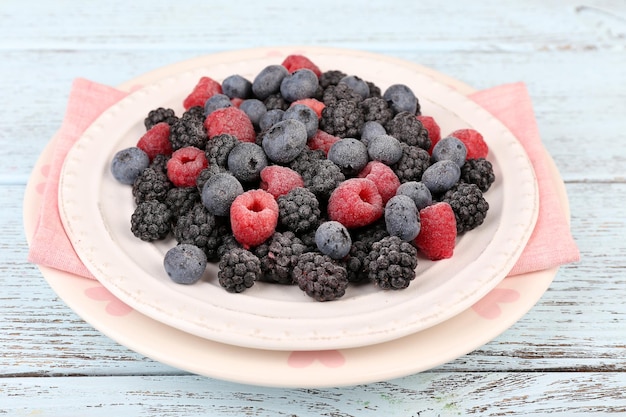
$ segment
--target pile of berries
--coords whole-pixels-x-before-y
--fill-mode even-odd
[[[131,217],[131,231],[138,238],[148,242],[173,236],[178,244],[167,253],[163,265],[170,278],[180,284],[193,284],[202,278],[208,261],[219,264],[218,282],[229,292],[242,292],[259,281],[298,286],[317,301],[329,301],[342,297],[349,283],[371,282],[382,289],[405,289],[414,278],[419,255],[434,261],[452,257],[457,237],[483,224],[489,205],[483,196],[495,180],[492,164],[487,159],[488,148],[481,134],[473,129],[455,130],[443,138],[437,121],[421,112],[419,100],[408,86],[396,83],[383,91],[373,83],[337,70],[321,71],[308,57],[291,54],[279,65],[268,65],[252,81],[235,74],[220,82],[204,76],[183,101],[184,112],[177,117],[173,109],[159,107],[149,112],[144,121],[146,131],[133,147],[121,150],[112,159],[111,172],[120,183],[131,185],[136,208]]]

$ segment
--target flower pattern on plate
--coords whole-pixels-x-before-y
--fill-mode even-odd
[[[499,318],[502,313],[502,310],[499,304],[506,303],[512,303],[516,301],[520,298],[520,294],[517,290],[502,288],[495,288],[486,295],[480,300],[472,306],[472,309],[483,318],[491,320]]]
[[[124,316],[133,311],[133,309],[118,299],[108,290],[104,286],[89,287],[84,292],[87,297],[94,300],[107,302],[105,309],[107,313],[113,316]]]
[[[304,368],[312,365],[315,361],[319,361],[323,366],[330,368],[337,368],[343,366],[345,363],[345,358],[341,352],[337,350],[322,350],[318,351],[292,351],[287,360],[288,366],[295,368]]]

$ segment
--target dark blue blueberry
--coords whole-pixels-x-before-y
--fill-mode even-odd
[[[202,188],[201,199],[208,212],[216,216],[228,216],[230,212],[230,208],[236,197],[244,192],[242,185],[234,176],[229,173],[224,172],[213,175],[206,181]]]
[[[349,233],[345,226],[336,221],[328,221],[321,224],[317,229],[315,233],[315,242],[320,252],[334,259],[342,259],[349,253],[352,245],[352,241]]]
[[[271,110],[267,110],[265,114],[261,118],[259,122],[259,128],[261,131],[265,131],[275,124],[279,122],[283,119],[284,110],[280,109],[273,109]]]
[[[353,138],[344,138],[334,143],[330,148],[328,154],[328,159],[337,165],[345,175],[349,176],[357,174],[359,172],[365,167],[369,160],[367,148],[363,142]]]
[[[229,154],[227,162],[228,169],[239,181],[246,182],[257,181],[260,177],[260,172],[269,164],[265,153],[262,148],[254,143],[246,142],[241,142],[234,147]]]
[[[368,98],[370,94],[370,89],[368,84],[362,79],[356,76],[352,75],[348,75],[344,77],[338,82],[345,84],[349,87],[356,93],[358,94],[364,99]]]
[[[230,99],[227,95],[223,94],[215,94],[206,100],[204,107],[204,113],[203,113],[205,117],[212,113],[214,111],[223,108],[232,107],[233,105]]]
[[[296,104],[289,107],[285,112],[283,116],[283,120],[293,119],[301,122],[305,125],[307,133],[307,138],[312,138],[317,132],[319,125],[319,119],[315,111],[308,106],[301,104]]]
[[[286,119],[275,124],[261,134],[262,146],[265,153],[270,160],[277,163],[284,164],[291,162],[303,151],[307,143],[307,133],[305,125],[300,121],[293,119]]]
[[[136,147],[129,147],[129,148],[118,151],[114,156],[111,163],[110,169],[113,176],[116,180],[123,184],[132,185],[142,172],[142,171],[149,166],[150,162],[148,155],[142,150]]]
[[[271,95],[279,92],[282,80],[289,74],[288,70],[282,65],[269,65],[259,72],[253,81],[252,86],[252,90],[257,99],[264,100]]]
[[[403,84],[394,84],[387,88],[382,97],[389,102],[390,106],[396,114],[405,111],[414,114],[419,114],[419,103],[417,98],[411,89],[407,86]]]
[[[207,258],[205,252],[200,248],[194,245],[188,244],[180,244],[168,250],[165,255],[164,260],[164,268],[171,280],[179,284],[184,284],[188,285],[196,283],[203,275],[207,265]]]
[[[392,165],[399,161],[403,155],[403,151],[401,143],[395,138],[389,135],[381,135],[370,139],[367,146],[370,159],[381,162],[387,165]]]
[[[246,99],[241,103],[239,107],[250,119],[252,123],[255,128],[259,128],[261,119],[267,111],[265,104],[261,101],[257,99]]]
[[[412,181],[408,181],[400,185],[397,190],[395,195],[404,195],[410,197],[414,202],[418,210],[421,210],[426,207],[431,205],[433,201],[432,199],[432,195],[430,191],[423,182]]]
[[[442,139],[434,146],[432,153],[432,158],[435,162],[443,160],[452,160],[460,167],[464,166],[467,154],[467,149],[464,143],[457,138],[449,136]]]
[[[316,74],[312,71],[308,69],[300,69],[286,76],[282,81],[280,87],[280,92],[282,96],[286,101],[291,102],[302,99],[309,98],[314,96],[319,86],[319,80]]]
[[[239,75],[235,74],[225,78],[222,83],[222,90],[224,94],[231,98],[237,98],[246,99],[252,96],[252,83],[247,79]]]
[[[363,124],[361,132],[361,141],[367,146],[372,138],[383,135],[387,133],[384,127],[379,122],[373,121],[368,121]]]
[[[401,195],[396,195],[389,200],[386,205],[384,214],[386,227],[387,232],[392,236],[396,236],[405,241],[409,242],[416,238],[420,231],[421,225],[418,210],[413,200],[409,196]]]
[[[442,160],[430,165],[424,172],[421,179],[424,184],[430,190],[432,194],[439,194],[453,187],[460,178],[461,171],[459,166],[454,161],[448,160]]]

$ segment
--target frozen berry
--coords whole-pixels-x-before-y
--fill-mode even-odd
[[[301,69],[308,69],[314,72],[317,77],[320,77],[322,73],[318,66],[311,61],[308,57],[298,54],[291,54],[286,57],[282,63],[283,66],[291,73]]]
[[[403,155],[403,150],[400,142],[392,136],[388,135],[381,135],[375,137],[368,141],[367,147],[369,158],[372,160],[381,162],[387,165],[391,165],[397,163]]]
[[[447,136],[452,136],[462,141],[465,145],[467,149],[467,159],[471,159],[486,158],[488,154],[488,146],[481,133],[473,129],[461,129],[452,132]]]
[[[345,291],[349,283],[347,276],[347,270],[339,262],[329,257],[318,252],[307,252],[300,257],[293,269],[292,276],[295,283],[309,296],[318,301],[331,301],[339,298],[345,295]]]
[[[355,175],[363,169],[369,161],[367,147],[360,141],[353,138],[344,138],[334,143],[330,148],[328,152],[328,158],[340,168],[345,175]]]
[[[443,160],[434,163],[425,170],[422,176],[422,181],[431,192],[433,194],[440,194],[450,189],[457,183],[460,178],[460,168],[454,161],[448,160]]]
[[[342,138],[355,138],[359,136],[361,127],[364,123],[364,119],[362,111],[359,107],[357,102],[345,99],[341,99],[331,105],[327,103],[322,112],[322,117],[320,121],[320,128],[326,132]]]
[[[233,74],[225,78],[222,82],[222,89],[224,94],[231,98],[235,98],[246,99],[252,97],[252,84],[249,80],[242,76],[237,74]]]
[[[201,195],[202,202],[210,213],[217,216],[228,216],[230,212],[230,206],[237,196],[244,192],[242,185],[235,177],[228,173],[218,173],[207,180],[203,187]]]
[[[216,165],[225,168],[227,164],[228,155],[233,148],[240,143],[238,139],[235,136],[227,134],[222,134],[214,137],[207,141],[205,152],[209,165],[209,166]]]
[[[269,65],[260,71],[254,79],[252,85],[252,90],[257,99],[264,100],[271,95],[279,92],[282,80],[290,73],[283,65]]]
[[[380,288],[384,290],[399,290],[407,288],[416,275],[415,270],[418,262],[416,248],[409,243],[401,240],[398,236],[388,236],[372,244],[372,248],[368,256],[368,264],[367,264],[369,279]]]
[[[259,245],[269,238],[274,232],[277,226],[279,210],[278,204],[273,196],[269,193],[263,190],[251,190],[241,194],[233,201],[230,211],[230,219],[233,234],[237,240],[244,248],[248,248]]]
[[[110,170],[114,178],[122,184],[132,185],[146,168],[148,168],[150,161],[149,156],[141,149],[137,147],[131,147],[118,151],[114,156],[111,163]]]
[[[431,142],[429,137],[428,132],[414,114],[407,112],[400,112],[385,126],[388,134],[394,137],[405,144],[412,146],[417,146],[425,150],[429,150],[431,146]]]
[[[315,135],[307,141],[307,145],[310,149],[314,150],[318,149],[323,151],[327,155],[329,150],[332,145],[341,139],[322,130],[318,129]]]
[[[348,228],[355,228],[365,226],[374,222],[383,216],[383,201],[375,183],[368,179],[364,178],[352,178],[341,183],[332,193],[329,199],[327,208],[329,217],[332,220],[338,221]]]
[[[193,284],[200,280],[207,266],[207,257],[203,250],[194,245],[188,244],[180,244],[166,251],[164,259],[164,268],[171,280],[179,284],[183,284],[188,285]]]
[[[218,264],[218,283],[227,291],[233,293],[240,293],[253,286],[256,281],[261,277],[261,269],[260,260],[254,254],[247,250],[240,248],[233,248],[224,254],[221,258]]]
[[[366,121],[362,127],[361,135],[360,140],[367,146],[372,139],[378,136],[386,135],[386,131],[382,124],[378,122],[374,121]]]
[[[318,130],[319,120],[317,115],[314,110],[307,106],[303,104],[297,104],[291,106],[287,109],[283,115],[283,120],[287,120],[291,119],[296,120],[304,124],[306,128],[307,135],[307,139],[311,138],[315,135]]]
[[[150,111],[147,116],[144,120],[144,124],[146,131],[151,129],[155,125],[162,122],[172,125],[177,119],[174,109],[169,108],[160,107]]]
[[[252,99],[243,100],[239,107],[248,117],[252,123],[255,128],[259,128],[261,119],[265,114],[267,112],[267,108],[263,102],[257,99]]]
[[[169,234],[171,227],[171,212],[165,203],[160,202],[156,200],[150,200],[139,203],[135,208],[131,216],[131,231],[135,236],[144,241],[150,242],[164,238]]]
[[[151,162],[158,154],[169,156],[173,151],[170,139],[170,125],[165,122],[159,122],[152,127],[138,140],[137,147],[143,150],[148,156]]]
[[[291,162],[303,151],[306,146],[307,140],[307,133],[306,126],[300,121],[293,119],[286,119],[275,124],[261,134],[261,141],[263,150],[269,159],[274,162],[284,164]]]
[[[285,232],[275,232],[270,239],[265,242],[254,249],[253,253],[260,259],[263,275],[260,279],[267,282],[275,282],[281,284],[288,285],[293,284],[292,271],[300,256],[307,251],[307,248],[301,240],[290,230]]]
[[[476,184],[483,193],[489,190],[489,189],[495,180],[495,176],[492,163],[491,162],[483,158],[476,159],[467,159],[465,163],[461,168],[461,181],[468,183]]]
[[[306,99],[297,100],[291,103],[291,107],[299,104],[308,106],[310,108],[315,112],[319,120],[320,117],[321,119],[322,112],[325,106],[326,105],[322,102],[314,98],[304,98]]]
[[[254,143],[256,139],[256,133],[251,121],[244,111],[235,107],[228,107],[213,111],[206,119],[204,125],[209,139],[222,134],[229,134],[235,136],[242,142],[250,142]]]
[[[389,200],[385,207],[384,217],[387,231],[392,236],[397,236],[404,241],[412,241],[418,234],[420,230],[420,222],[419,213],[414,202],[410,197],[403,195],[396,195]]]
[[[300,174],[293,170],[287,167],[276,165],[266,166],[261,172],[260,175],[261,180],[260,187],[271,194],[276,198],[286,194],[293,189],[299,187],[304,187],[304,183]]]
[[[420,210],[420,217],[421,227],[420,232],[414,241],[415,245],[424,256],[433,261],[450,258],[453,254],[455,246],[457,234],[455,215],[450,205],[444,202],[439,202]]]
[[[489,209],[489,205],[477,185],[460,182],[445,193],[441,199],[441,201],[447,202],[453,209],[456,219],[457,234],[461,234],[474,229],[483,223]]]
[[[206,146],[207,139],[207,133],[202,118],[198,118],[191,113],[186,113],[170,127],[170,140],[173,150],[177,150],[185,147],[192,146],[202,149]]]
[[[429,153],[424,149],[417,146],[411,146],[404,144],[402,145],[403,155],[397,163],[391,166],[392,169],[399,179],[401,183],[411,181],[420,181],[424,171],[429,167],[431,162]]]
[[[401,183],[397,176],[389,166],[377,161],[370,161],[358,175],[358,177],[371,180],[376,186],[384,204],[386,204],[388,200],[396,194],[397,190]]]
[[[359,105],[364,115],[364,121],[373,121],[385,126],[394,116],[394,111],[389,106],[388,102],[381,97],[369,97],[359,103]]]
[[[430,116],[420,115],[416,117],[422,124],[425,129],[427,130],[429,137],[431,141],[431,148],[429,149],[429,153],[432,153],[432,149],[441,138],[441,132],[440,127],[434,118]]]
[[[411,181],[403,183],[399,186],[396,192],[396,195],[405,195],[409,197],[413,200],[416,205],[417,209],[420,210],[432,204],[432,195],[428,187],[421,182]]]
[[[334,259],[342,259],[349,253],[352,243],[350,235],[348,231],[344,225],[336,221],[328,221],[321,224],[317,229],[315,235],[315,242],[320,252]]]
[[[184,99],[183,104],[184,108],[187,110],[195,106],[201,106],[203,107],[207,99],[216,94],[222,93],[221,85],[216,81],[208,77],[201,77],[190,94]]]
[[[230,97],[224,94],[216,94],[211,97],[205,102],[203,114],[205,117],[217,110],[222,108],[233,107],[233,103],[231,101]]]
[[[364,80],[357,76],[353,75],[347,75],[340,80],[338,84],[344,83],[349,87],[355,92],[360,95],[363,100],[369,97],[370,93],[369,85]]]
[[[459,167],[463,166],[466,160],[467,150],[463,142],[456,138],[451,136],[449,136],[440,140],[434,147],[431,154],[433,162],[437,162],[443,160],[451,160],[456,163]]]
[[[281,109],[272,109],[266,111],[261,117],[259,121],[259,128],[261,132],[262,132],[270,128],[275,124],[283,120],[283,116],[285,111]]]
[[[390,106],[394,111],[396,113],[407,112],[413,115],[419,114],[420,108],[419,102],[413,91],[407,86],[403,84],[393,84],[386,89],[382,97],[389,102]]]
[[[208,163],[204,151],[194,147],[186,147],[175,151],[170,159],[167,163],[167,174],[170,181],[177,187],[191,187],[196,185],[196,180],[201,171],[207,167]]]
[[[293,189],[286,194],[281,196],[277,200],[279,211],[279,221],[280,225],[289,230],[300,235],[314,229],[318,226],[321,215],[318,198],[309,189],[298,187]]]
[[[317,75],[312,71],[308,69],[299,69],[283,78],[280,87],[280,93],[285,100],[289,102],[313,97],[319,86],[319,81]]]
[[[228,170],[239,180],[243,182],[250,182],[257,181],[260,177],[260,173],[268,164],[267,156],[261,147],[255,143],[241,142],[233,148],[229,154],[227,162]]]

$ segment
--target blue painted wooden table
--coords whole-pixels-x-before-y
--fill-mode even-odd
[[[356,1],[274,2],[146,1],[110,1],[104,2],[5,0],[0,3],[0,94],[4,103],[0,118],[0,196],[0,414],[55,416],[98,415],[185,416],[215,415],[284,416],[346,416],[563,415],[626,415],[626,226],[624,213],[626,146],[626,3],[622,0],[526,2],[490,0],[470,2]],[[61,124],[72,79],[81,76],[107,85],[118,85],[148,71],[197,56],[236,49],[289,44],[342,47],[380,53],[425,65],[479,89],[524,80],[532,97],[542,138],[565,182],[571,208],[572,231],[581,251],[581,261],[561,268],[546,293],[528,314],[494,340],[462,357],[428,371],[396,379],[353,386],[319,389],[271,388],[235,383],[191,374],[146,358],[101,334],[69,308],[46,283],[37,267],[26,260],[28,249],[22,222],[22,204],[27,181],[40,153]]]

